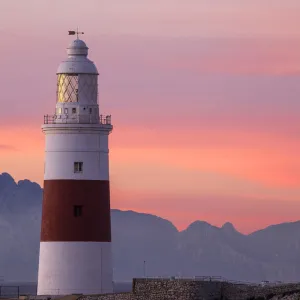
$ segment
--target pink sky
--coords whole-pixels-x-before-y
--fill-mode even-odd
[[[90,48],[90,56],[100,71],[100,107],[103,113],[111,113],[115,127],[111,139],[111,167],[112,207],[152,213],[169,219],[181,230],[193,221],[204,220],[219,226],[229,220],[241,231],[248,232],[271,224],[299,219],[300,197],[299,116],[300,110],[300,2],[296,0],[223,0],[188,0],[66,1],[46,1],[30,0],[24,1],[2,0],[0,6],[1,53],[0,58],[1,105],[0,118],[0,172],[8,172],[18,180],[26,178],[43,184],[44,138],[40,129],[44,114],[52,114],[55,106],[56,68],[66,54],[65,49],[71,39],[65,33],[78,25],[85,33],[84,39]]]

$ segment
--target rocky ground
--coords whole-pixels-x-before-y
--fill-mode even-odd
[[[281,295],[272,297],[270,300],[300,300],[300,292],[297,292],[295,293],[284,295],[285,294]]]
[[[272,300],[280,300],[278,299],[283,300],[299,300],[300,298],[300,293],[296,293],[292,295],[282,296],[277,296],[272,298]]]

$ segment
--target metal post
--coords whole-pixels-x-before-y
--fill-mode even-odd
[[[100,270],[101,274],[100,272],[101,276],[101,294],[102,292],[102,283],[103,279],[102,274],[102,266],[103,268],[102,261],[102,247],[100,250],[100,261],[101,269]]]
[[[146,261],[144,259],[144,278],[146,278]]]
[[[18,285],[18,299],[20,295],[20,287]]]

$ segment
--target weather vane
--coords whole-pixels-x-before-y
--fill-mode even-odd
[[[78,26],[76,31],[68,31],[69,35],[75,35],[76,34],[77,35],[77,39],[79,39],[79,34],[84,34],[84,32],[79,32],[78,30]]]

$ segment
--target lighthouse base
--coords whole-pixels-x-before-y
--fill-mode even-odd
[[[111,246],[111,242],[40,242],[40,252],[38,278],[38,284],[37,295],[57,295],[80,294],[92,294],[113,293],[113,288]]]

